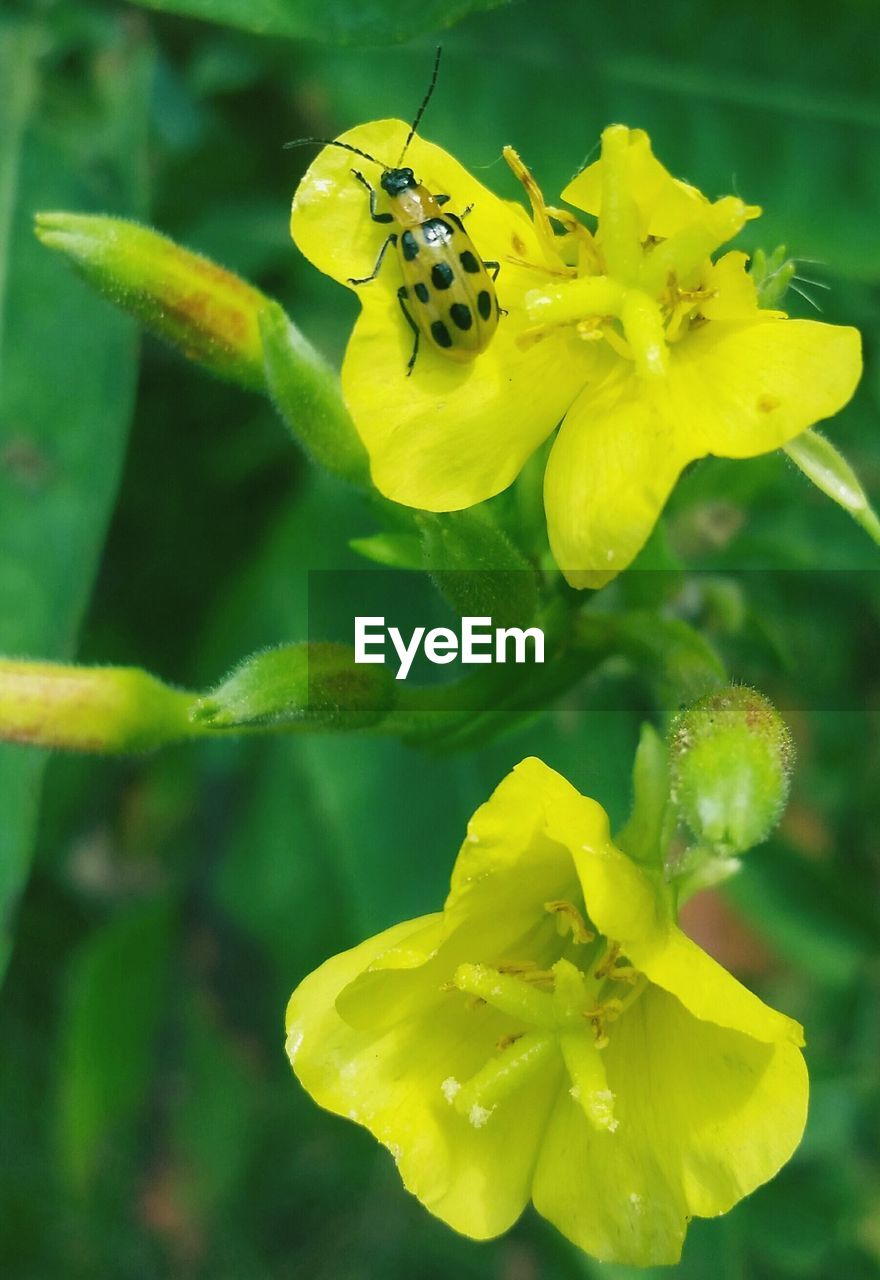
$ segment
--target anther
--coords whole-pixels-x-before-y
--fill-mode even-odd
[[[581,913],[574,904],[566,900],[553,900],[544,903],[544,910],[556,916],[557,932],[563,937],[570,934],[573,942],[577,944],[584,944],[594,941],[596,936],[586,925]]]
[[[607,976],[615,964],[621,949],[619,943],[610,942],[606,951],[599,964],[594,971],[595,978],[603,978]]]

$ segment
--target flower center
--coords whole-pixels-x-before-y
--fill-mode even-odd
[[[534,1077],[560,1052],[571,1083],[570,1092],[594,1127],[613,1132],[617,1127],[613,1093],[608,1089],[602,1052],[609,1043],[610,1026],[636,1001],[647,984],[645,978],[623,961],[619,944],[596,938],[576,906],[565,899],[545,903],[545,910],[555,917],[557,930],[572,958],[563,955],[548,969],[528,961],[492,965],[471,963],[460,964],[447,988],[468,994],[472,1009],[487,1004],[527,1029],[508,1032],[496,1043],[496,1053],[464,1084],[450,1077],[440,1086],[447,1101],[477,1128],[486,1123],[497,1104]],[[622,996],[620,983],[629,988]]]
[[[634,363],[637,373],[649,379],[667,374],[670,346],[702,320],[699,305],[714,294],[701,286],[712,254],[741,230],[746,221],[760,211],[733,196],[695,206],[693,221],[665,239],[641,235],[642,212],[637,203],[629,158],[630,132],[625,126],[612,126],[603,133],[601,207],[595,238],[578,224],[577,236],[570,225],[575,219],[566,214],[566,238],[578,242],[577,267],[549,273],[545,283],[525,294],[525,307],[531,326],[520,335],[519,344],[526,347],[559,327],[572,326],[584,341],[606,341],[616,354]],[[560,222],[559,212],[544,207],[533,181],[525,183],[535,214],[535,224],[547,258],[550,252],[547,242],[548,215]],[[590,252],[582,250],[583,237],[591,239]],[[507,157],[515,172],[517,162]]]

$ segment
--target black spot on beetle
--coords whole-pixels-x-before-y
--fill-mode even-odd
[[[419,250],[419,246],[415,237],[411,231],[407,230],[403,234],[401,238],[401,246],[404,259],[411,262],[418,254]]]
[[[452,346],[452,339],[448,329],[444,322],[440,321],[436,321],[431,324],[431,332],[433,339],[438,346],[444,348],[448,348]]]
[[[445,220],[436,218],[425,221],[421,226],[421,232],[426,244],[444,244],[450,241],[455,231]]]
[[[478,273],[480,269],[480,265],[475,256],[470,250],[464,250],[460,255],[460,262],[465,272],[470,273]]]
[[[472,317],[470,309],[465,303],[454,303],[450,309],[450,315],[456,327],[462,330],[467,330],[471,328],[472,324]]]
[[[492,301],[490,293],[486,290],[482,290],[478,295],[477,302],[477,307],[480,315],[484,320],[488,319],[491,313],[492,305]]]
[[[427,303],[429,299],[429,291],[426,285],[421,282],[417,282],[414,286],[414,291],[418,300],[423,303]]]
[[[449,288],[453,281],[454,277],[453,271],[449,264],[444,262],[439,262],[432,267],[431,278],[434,287],[439,290],[444,290]]]

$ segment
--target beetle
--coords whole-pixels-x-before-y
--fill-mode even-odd
[[[430,85],[411,126],[397,165],[392,167],[348,143],[309,138],[287,143],[288,148],[310,144],[335,146],[363,157],[383,170],[378,183],[388,198],[388,210],[377,210],[377,191],[359,169],[352,169],[353,176],[369,192],[369,212],[374,223],[395,225],[381,246],[372,273],[362,278],[349,278],[349,284],[362,285],[376,279],[390,245],[395,247],[403,282],[396,293],[403,314],[414,335],[413,349],[407,365],[407,377],[412,373],[423,336],[444,358],[467,363],[485,350],[495,333],[501,313],[494,285],[500,269],[500,262],[482,260],[463,224],[470,207],[458,215],[444,208],[451,198],[446,194],[434,195],[402,162],[436,86],[441,50],[437,49]]]

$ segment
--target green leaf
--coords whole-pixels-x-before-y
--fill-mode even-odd
[[[143,197],[141,180],[151,57],[140,30],[121,20],[98,23],[102,46],[76,49],[82,63],[75,102],[60,94],[58,70],[44,53],[46,32],[11,23],[0,24],[0,276],[0,556],[0,653],[65,658],[73,653],[120,474],[136,374],[135,328],[87,293],[33,238],[31,223],[35,207],[70,204],[83,208],[110,208],[123,213],[139,212]],[[4,746],[0,760],[0,974],[9,958],[11,917],[27,876],[44,755]]]
[[[136,1120],[152,1069],[151,1054],[159,1018],[167,972],[167,952],[173,912],[165,899],[135,906],[92,933],[72,961],[59,1053],[58,1144],[63,1170],[73,1186],[83,1189],[94,1175],[103,1142],[118,1128]]]
[[[366,6],[361,0],[324,0],[320,5],[308,0],[139,0],[147,7],[162,11],[186,14],[207,21],[225,24],[263,35],[304,38],[332,44],[373,45],[402,42],[420,34],[446,29],[470,14],[499,7],[510,0],[396,0],[374,0]]]

